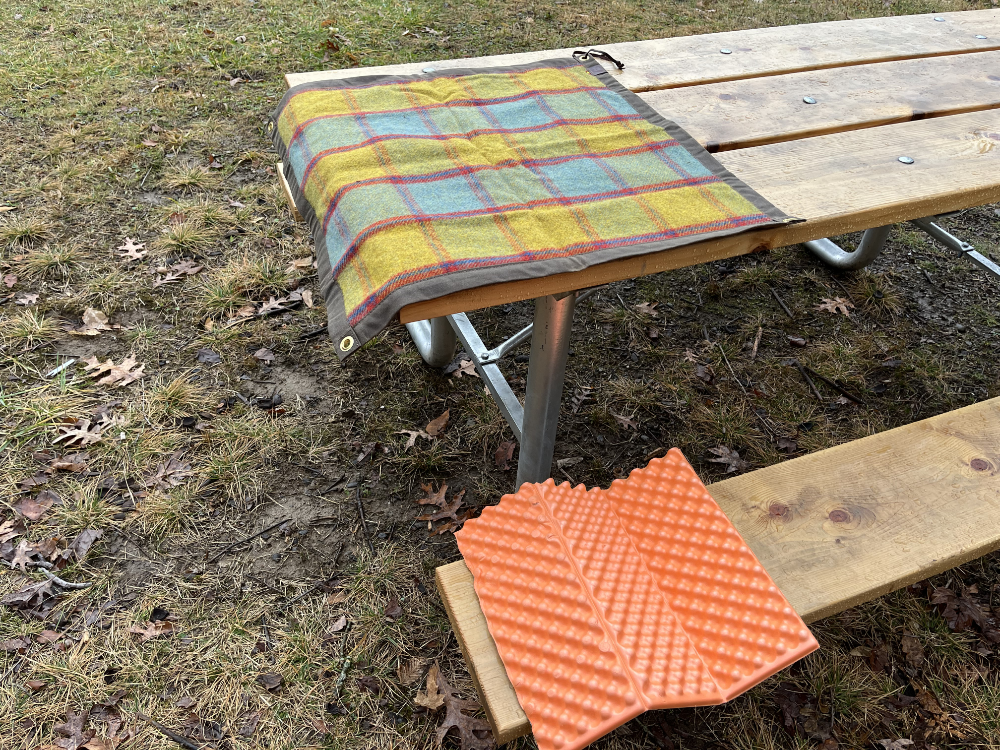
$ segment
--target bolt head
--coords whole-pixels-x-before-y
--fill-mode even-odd
[[[727,48],[723,48],[719,50],[721,54],[723,54],[727,55],[732,54],[732,50]]]
[[[914,159],[908,156],[898,156],[898,161],[904,164],[914,164]]]
[[[817,100],[814,98],[810,96],[807,96],[803,97],[802,101],[807,104],[816,104]]]
[[[431,67],[427,67],[422,69],[423,74],[424,73],[433,73],[435,72],[435,68]]]
[[[937,16],[939,17],[934,17],[934,19],[933,20],[937,22],[944,22],[946,19],[943,17]]]
[[[986,35],[978,34],[974,36],[977,39],[982,39],[984,40],[988,38]]]

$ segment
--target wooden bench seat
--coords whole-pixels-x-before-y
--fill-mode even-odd
[[[708,489],[800,616],[807,622],[826,617],[1000,548],[1000,397],[712,484]],[[437,584],[498,742],[504,742],[531,731],[488,630],[465,563],[461,561],[437,568]]]

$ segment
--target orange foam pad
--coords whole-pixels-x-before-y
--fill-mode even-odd
[[[474,583],[487,623],[540,750],[573,750],[587,745],[647,709],[719,704],[741,693],[819,646],[678,450],[674,449],[604,490],[555,483],[527,484],[470,522],[456,536]]]

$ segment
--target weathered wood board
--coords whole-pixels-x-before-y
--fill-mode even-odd
[[[808,622],[826,617],[1000,548],[1000,397],[710,485],[709,490],[799,614]],[[463,560],[437,568],[438,586],[487,713],[500,743],[531,731],[520,708],[476,598],[472,576]]]

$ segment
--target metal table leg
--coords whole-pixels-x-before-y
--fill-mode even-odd
[[[829,239],[825,238],[802,243],[812,252],[829,265],[842,270],[856,270],[864,267],[871,263],[880,253],[889,235],[892,225],[887,225],[866,230],[858,247],[852,252],[845,251]]]
[[[956,237],[944,229],[933,220],[934,217],[913,220],[910,222],[947,247],[961,254],[984,270],[1000,279],[1000,266],[974,249],[972,245]]]
[[[571,293],[558,300],[552,296],[536,299],[531,351],[527,381],[522,432],[516,486],[526,482],[543,482],[551,476],[551,467],[558,420],[576,296]]]
[[[427,364],[433,367],[445,367],[451,362],[455,355],[457,338],[452,326],[446,317],[439,317],[428,320],[423,320],[407,323],[406,327],[412,338],[421,356]]]

